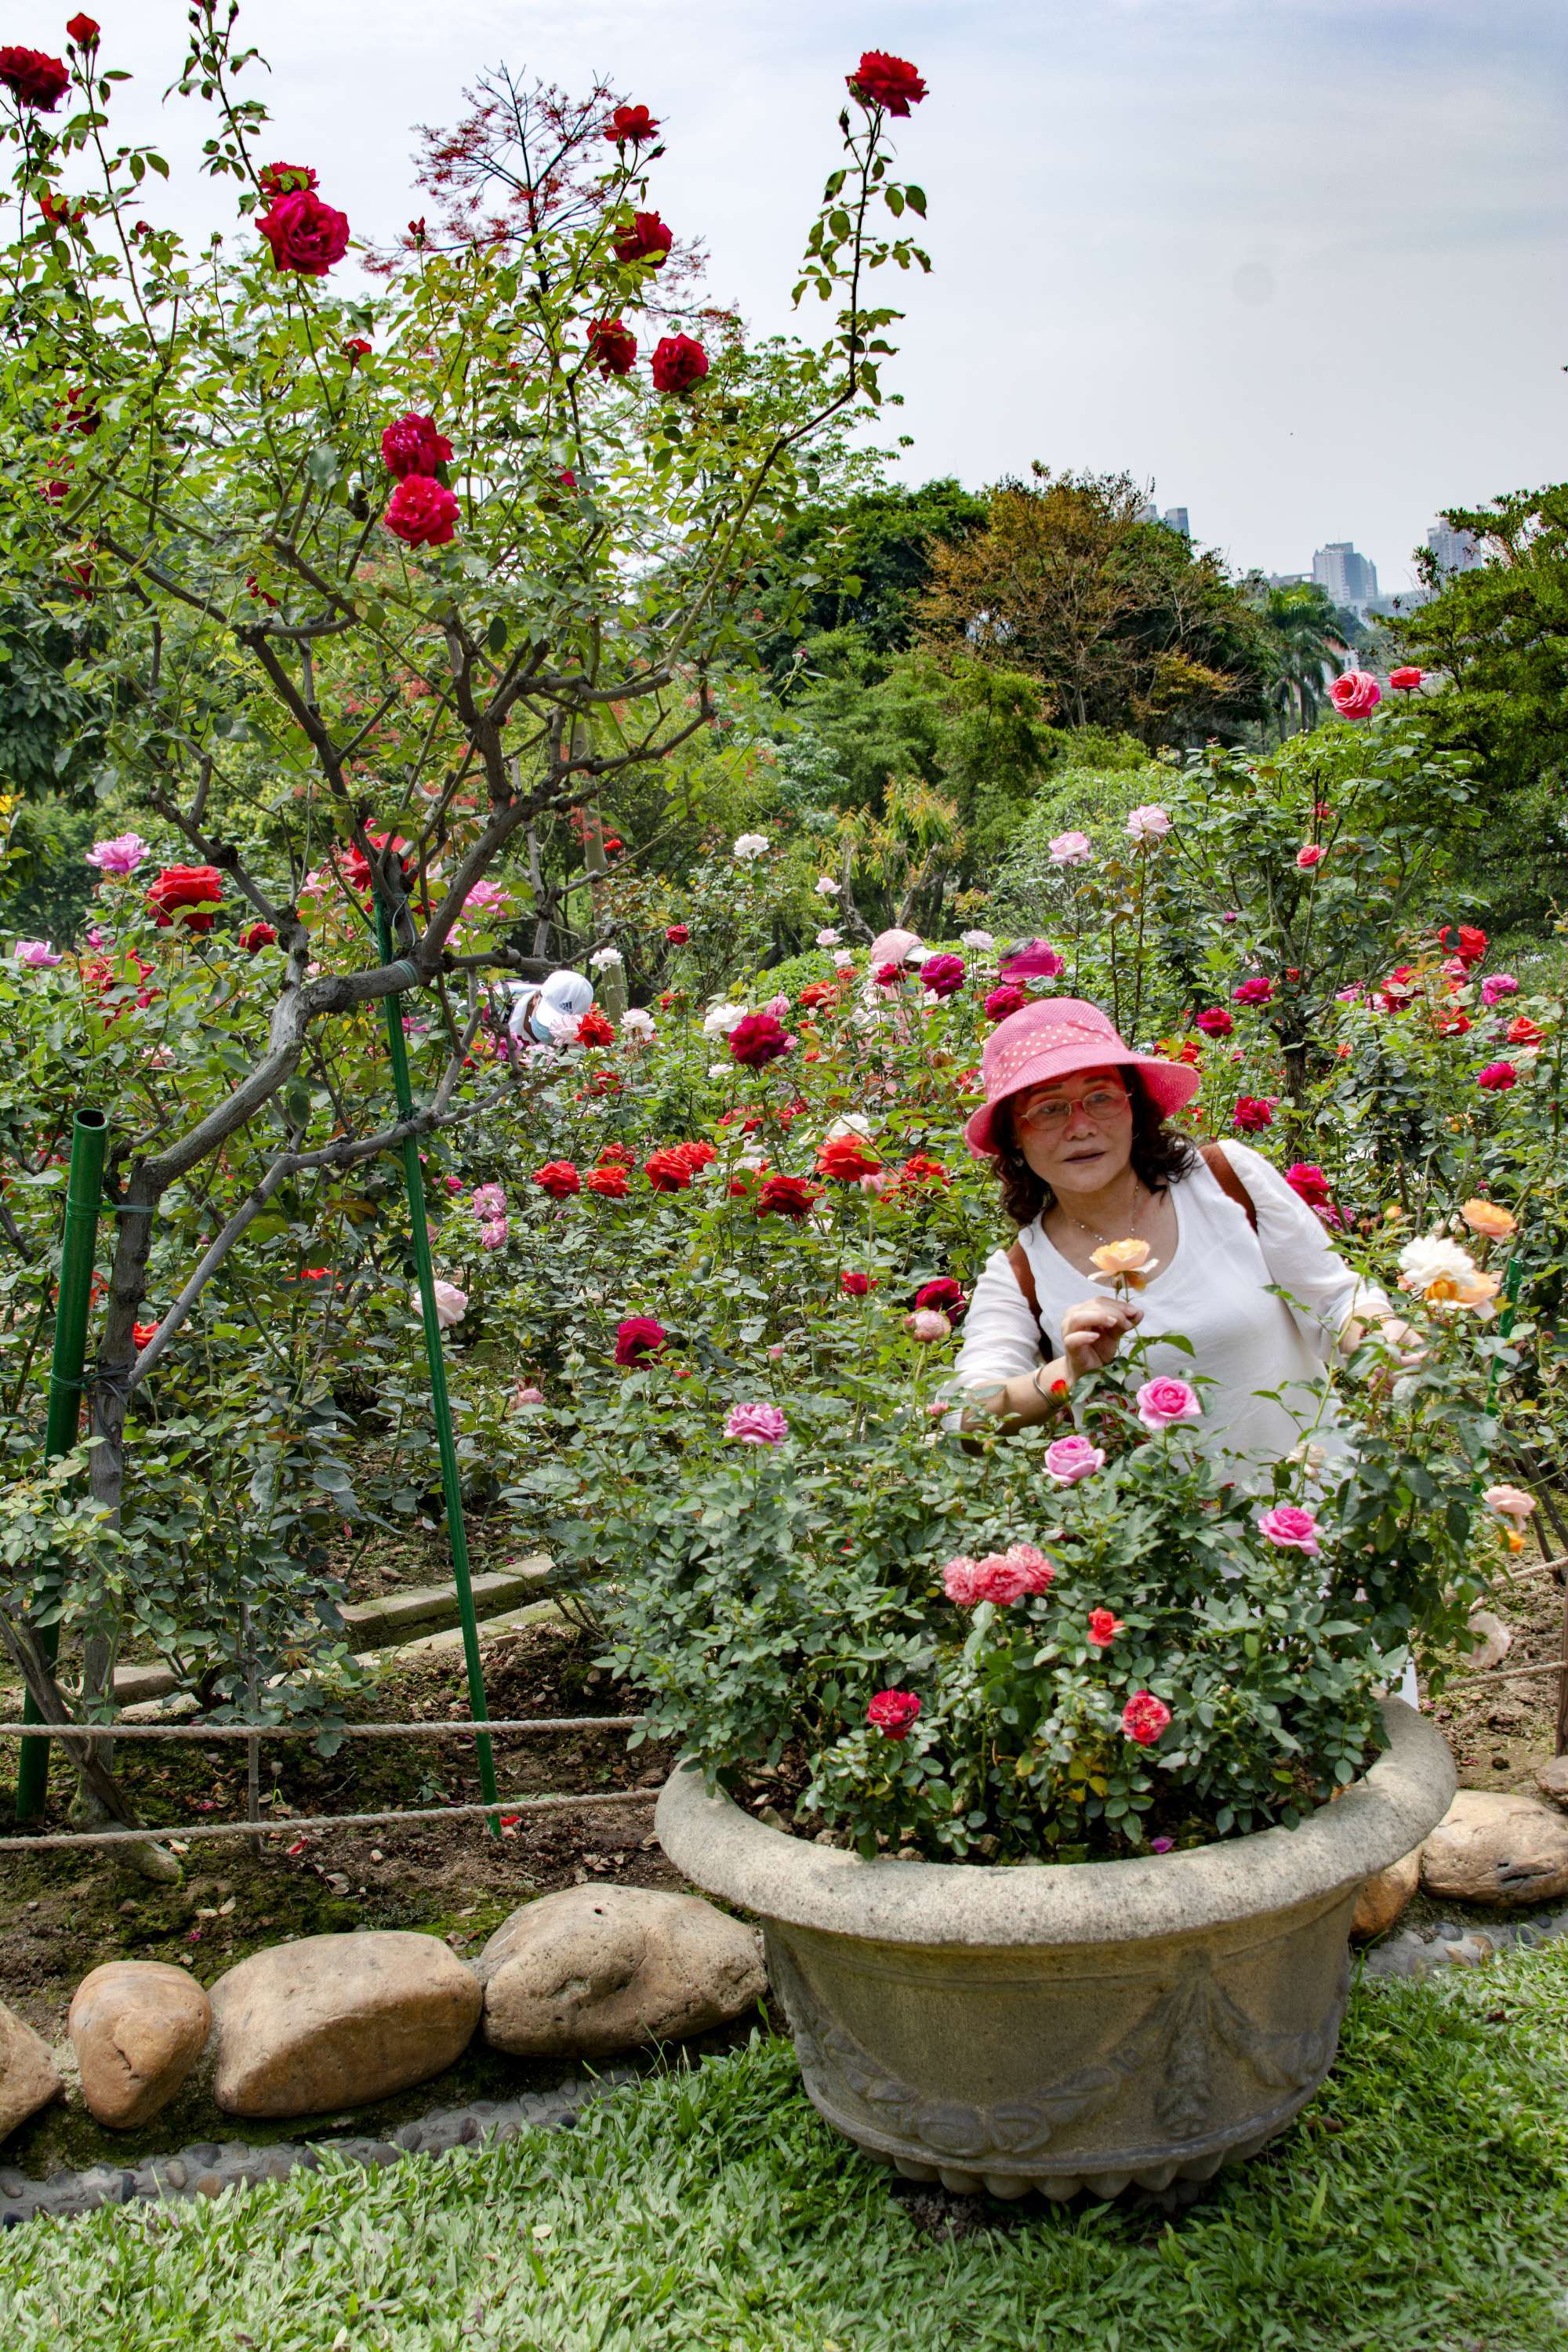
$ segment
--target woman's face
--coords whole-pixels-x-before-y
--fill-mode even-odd
[[[1133,1130],[1132,1106],[1123,1076],[1113,1066],[1076,1072],[1059,1080],[1026,1090],[1012,1100],[1013,1134],[1028,1167],[1059,1196],[1097,1192],[1116,1180],[1130,1164]]]

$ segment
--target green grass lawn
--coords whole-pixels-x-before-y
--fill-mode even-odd
[[[0,2242],[0,2341],[9,2352],[235,2352],[504,2346],[516,2352],[937,2352],[953,2347],[1059,2352],[1559,2352],[1568,2334],[1568,1949],[1560,1945],[1497,1969],[1356,1994],[1335,2074],[1296,2129],[1176,2220],[1114,2206],[1068,2212],[974,2205],[979,2228],[934,2237],[881,2170],[850,2151],[809,2109],[786,2045],[772,2041],[616,2095],[585,2113],[579,2129],[369,2173],[345,2166],[191,2207],[107,2209],[75,2221],[28,2224]]]

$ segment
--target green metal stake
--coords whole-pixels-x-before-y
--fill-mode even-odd
[[[98,1109],[79,1111],[73,1126],[49,1388],[45,1445],[46,1460],[61,1457],[76,1444],[79,1424],[85,1352],[108,1131],[107,1115]],[[50,1742],[40,1738],[23,1741],[16,1782],[16,1811],[17,1820],[33,1819],[42,1811],[47,1792]],[[36,1637],[43,1654],[51,1666],[58,1652],[58,1624],[39,1629]],[[41,1720],[30,1690],[24,1698],[24,1722],[36,1724]]]
[[[403,1158],[451,1552],[461,1625],[471,1717],[484,1722],[489,1715],[479,1651],[460,1490],[460,1476],[451,1422],[441,1328],[437,1312],[423,1176],[416,1137],[409,1136],[402,1143]],[[400,1118],[410,1117],[414,1108],[399,993],[384,999],[395,1099]],[[488,1734],[479,1734],[476,1742],[482,1795],[488,1802],[498,1798],[491,1739]],[[394,939],[388,912],[377,893],[376,921],[380,954],[384,964],[394,961]],[[500,1839],[500,1831],[497,1814],[486,1816],[490,1836]]]

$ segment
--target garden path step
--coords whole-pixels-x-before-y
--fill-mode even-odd
[[[344,1605],[342,1614],[358,1656],[411,1644],[420,1654],[426,1646],[416,1635],[439,1635],[442,1629],[453,1628],[456,1645],[460,1646],[460,1620],[454,1583],[401,1590],[372,1601]],[[508,1568],[472,1578],[476,1616],[489,1626],[549,1589],[554,1564],[546,1554],[532,1554],[510,1563]],[[176,1686],[174,1672],[162,1664],[132,1664],[115,1670],[115,1699],[121,1709],[162,1698]]]

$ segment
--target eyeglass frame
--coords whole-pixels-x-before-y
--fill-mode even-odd
[[[1086,1094],[1058,1097],[1038,1103],[1027,1110],[1015,1109],[1012,1116],[1016,1133],[1022,1134],[1031,1129],[1043,1133],[1064,1132],[1075,1108],[1081,1109],[1097,1125],[1110,1124],[1110,1116],[1132,1115],[1133,1102],[1131,1095],[1122,1080],[1107,1077],[1097,1079]],[[1089,1109],[1089,1101],[1099,1095],[1115,1098],[1119,1108],[1113,1115],[1096,1114]],[[1048,1128],[1043,1125],[1040,1114],[1059,1109],[1064,1117],[1051,1120]]]

